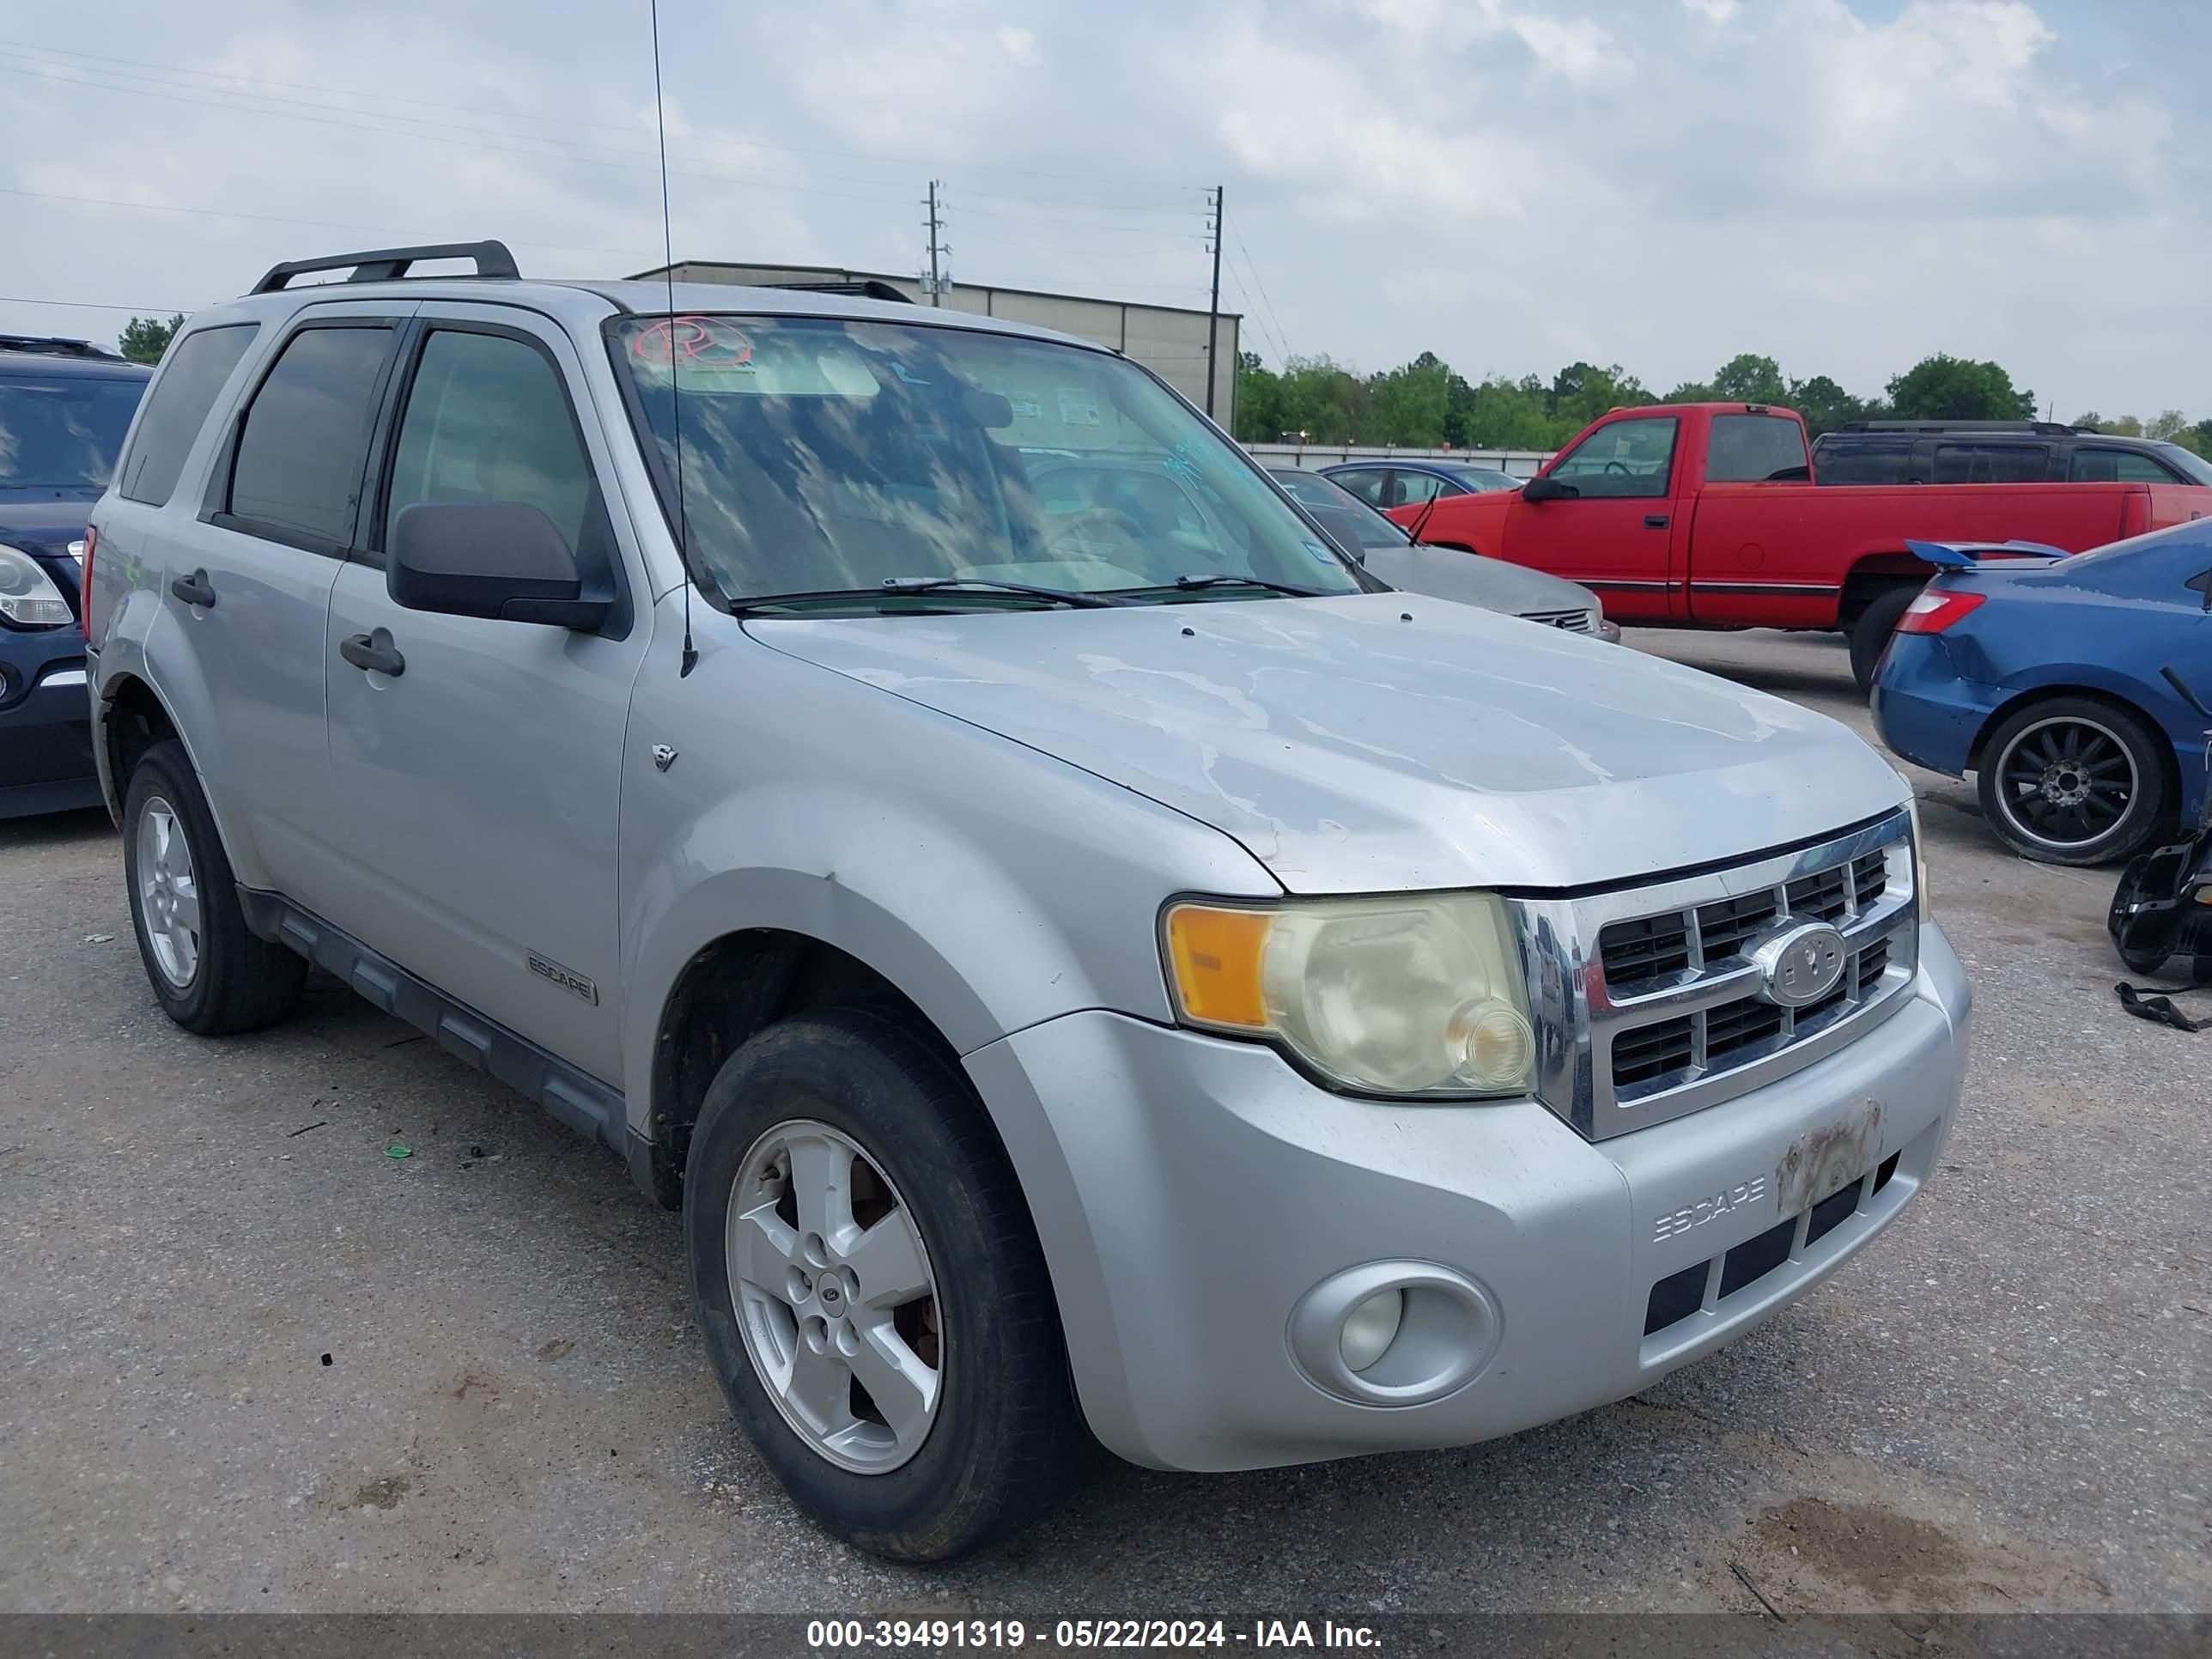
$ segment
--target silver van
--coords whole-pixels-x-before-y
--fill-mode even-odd
[[[1092,1440],[1143,1465],[1217,1471],[1484,1440],[1632,1395],[1777,1312],[1873,1238],[1930,1176],[1958,1105],[1970,994],[1929,905],[1907,785],[1850,732],[1790,704],[1572,633],[1388,587],[1347,561],[1261,470],[1153,376],[1109,350],[988,319],[836,293],[528,281],[493,242],[303,260],[190,321],[167,356],[86,539],[94,744],[154,998],[175,1022],[212,1036],[283,1019],[311,963],[622,1155],[645,1194],[682,1212],[699,1332],[732,1412],[804,1510],[860,1547],[908,1560],[948,1558],[1018,1526],[1079,1483]],[[473,262],[476,275],[412,275],[431,257]]]

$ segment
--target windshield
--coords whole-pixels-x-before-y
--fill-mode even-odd
[[[1368,502],[1326,477],[1310,472],[1289,470],[1270,470],[1294,500],[1315,512],[1341,512],[1347,515],[1359,545],[1369,547],[1405,544],[1410,540],[1409,533]]]
[[[2212,464],[2181,445],[2158,441],[2151,446],[2160,457],[2179,471],[2191,483],[2212,486]]]
[[[1141,370],[1105,352],[951,327],[817,319],[714,316],[629,319],[611,330],[616,362],[632,386],[669,481],[681,476],[681,517],[694,568],[733,604],[781,594],[863,590],[875,596],[887,581],[951,578],[1093,593],[1173,586],[1181,579],[1231,578],[1206,591],[1212,597],[1254,598],[1236,578],[1334,594],[1364,591],[1360,580],[1218,432]],[[962,597],[939,589],[933,605]]]
[[[1521,481],[1502,471],[1486,469],[1462,467],[1440,468],[1470,491],[1483,493],[1515,488]]]
[[[144,386],[143,379],[85,375],[0,379],[0,489],[101,489],[106,486]]]

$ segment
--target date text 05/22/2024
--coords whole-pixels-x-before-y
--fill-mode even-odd
[[[818,1651],[915,1649],[1019,1649],[1030,1644],[1057,1649],[1164,1649],[1171,1648],[1339,1649],[1377,1650],[1380,1636],[1370,1626],[1302,1620],[1261,1619],[1235,1626],[1223,1620],[1112,1619],[1108,1618],[1029,1622],[1017,1620],[823,1620],[809,1621],[805,1637],[808,1649]]]

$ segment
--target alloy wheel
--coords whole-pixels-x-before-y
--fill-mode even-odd
[[[148,798],[137,828],[137,902],[142,923],[158,970],[179,991],[191,985],[199,965],[201,934],[200,899],[190,847],[176,810],[166,798],[157,795]]]
[[[2095,720],[2069,714],[2037,722],[2018,732],[1997,762],[2000,786],[1996,800],[2011,829],[2025,841],[2055,849],[2070,850],[2087,846],[2111,834],[2127,818],[2141,785],[2134,757],[2117,732]]]

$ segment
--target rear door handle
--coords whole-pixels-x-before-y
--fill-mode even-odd
[[[392,635],[380,626],[369,634],[349,636],[340,641],[339,650],[345,660],[361,669],[395,678],[404,672],[404,658],[394,647]]]
[[[1646,528],[1661,529],[1668,527],[1670,522],[1668,515],[1661,514],[1649,514],[1644,516],[1644,524]]]
[[[188,605],[210,609],[216,604],[216,592],[210,583],[204,568],[198,568],[188,576],[173,578],[170,586],[173,595]]]

